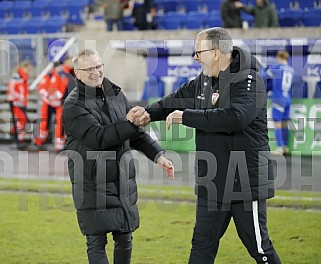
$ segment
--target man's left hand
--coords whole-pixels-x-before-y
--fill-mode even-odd
[[[182,121],[183,111],[175,110],[175,111],[168,115],[166,119],[166,125],[167,129],[169,129],[173,123],[174,124],[182,123]]]
[[[171,161],[162,155],[157,159],[157,164],[164,170],[167,175],[168,179],[174,179],[174,167]]]

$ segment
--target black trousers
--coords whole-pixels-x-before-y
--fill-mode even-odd
[[[192,241],[192,247],[189,260],[189,264],[213,264],[218,251],[220,239],[224,234],[232,217],[236,227],[238,235],[251,256],[258,264],[280,264],[281,262],[269,238],[266,222],[266,200],[233,203],[228,206],[217,204],[215,209],[205,200],[199,198],[197,203],[196,221]]]
[[[107,235],[102,235],[86,236],[87,240],[87,252],[89,264],[109,264],[107,255],[106,254],[105,246],[107,245]],[[132,245],[132,232],[128,233],[112,233],[114,242],[114,264],[130,264],[131,259]]]

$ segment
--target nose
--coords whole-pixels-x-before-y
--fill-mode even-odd
[[[92,71],[92,74],[96,74],[96,73],[100,74],[100,70],[96,68],[95,67]]]

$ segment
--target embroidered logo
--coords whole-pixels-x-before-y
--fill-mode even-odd
[[[213,104],[214,106],[219,98],[219,93],[218,92],[214,92],[212,95],[211,102],[212,106]]]

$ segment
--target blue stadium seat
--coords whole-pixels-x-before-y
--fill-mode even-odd
[[[40,17],[38,16],[47,17],[50,15],[48,7],[49,5],[53,0],[34,0],[30,8],[30,9],[31,16]]]
[[[48,3],[47,7],[48,13],[49,11],[49,16],[55,16],[53,17],[59,16],[63,17],[66,19],[68,16],[67,6],[68,2],[66,1],[52,1]]]
[[[53,16],[55,17],[50,17],[49,19],[44,21],[43,27],[43,31],[46,33],[54,33],[65,32],[67,23],[65,18],[58,16]]]
[[[31,13],[30,10],[31,4],[32,6],[33,1],[29,0],[31,1],[23,0],[25,1],[15,1],[13,5],[12,12],[13,17],[17,18],[22,17],[30,17]]]
[[[143,93],[141,100],[146,101],[147,101],[152,98],[159,98],[164,96],[165,88],[165,86],[163,82],[159,79],[152,76],[145,81]]]
[[[208,11],[216,10],[219,11],[220,9],[221,4],[221,0],[202,0],[201,6],[206,6]]]
[[[272,0],[274,1],[270,1],[270,3],[275,5],[276,9],[279,10],[289,9],[291,6],[290,4],[291,2],[287,0]]]
[[[317,0],[297,0],[298,4],[299,4],[299,8],[304,9],[309,9],[317,7]]]
[[[205,24],[206,24],[206,27],[222,27],[222,23],[221,19],[220,12],[219,10],[212,10],[212,11],[208,13]]]
[[[43,28],[46,21],[43,17],[32,17],[30,20],[26,21],[23,27],[23,31],[28,34],[34,34],[41,33],[45,30]]]
[[[70,0],[64,0],[70,4],[71,3],[76,2],[83,5],[87,6],[91,4],[94,4],[95,2],[95,0],[76,0],[78,1]]]
[[[80,0],[78,1],[68,0],[64,8],[67,13],[68,22],[69,24],[73,24],[84,25],[86,17],[88,11],[88,7],[89,1],[87,0]]]
[[[0,18],[10,18],[12,15],[12,8],[14,3],[10,1],[1,1],[0,4]]]
[[[6,26],[7,20],[6,20],[2,18],[0,18],[0,34],[6,34],[5,28]]]
[[[164,29],[164,27],[162,23],[163,23],[164,15],[162,14],[156,14],[155,18],[154,16],[154,21],[157,27],[157,29]]]
[[[129,31],[135,30],[135,28],[133,24],[133,21],[131,16],[127,16],[123,18],[124,28],[124,30]]]
[[[162,21],[162,25],[163,29],[174,30],[183,28],[183,22],[186,18],[185,14],[180,13],[176,12],[168,12],[163,15]]]
[[[279,22],[280,27],[295,27],[302,26],[302,24],[303,10],[299,9],[298,10],[286,9],[288,10],[283,10],[278,12],[278,16]]]
[[[196,12],[190,12],[186,14],[186,18],[183,23],[185,28],[190,29],[200,29],[205,27],[206,15],[204,17],[204,13]]]
[[[198,0],[186,0],[182,1],[179,5],[179,7],[180,11],[187,12],[197,11],[201,8],[200,3],[200,1]]]
[[[177,5],[178,5],[177,1],[173,0],[160,0],[162,1],[158,1],[155,3],[155,7],[158,14],[161,14],[169,12],[173,12],[177,10]]]
[[[22,18],[15,18],[7,22],[5,26],[5,30],[6,34],[22,34],[23,32],[23,27],[26,21]]]
[[[309,9],[304,11],[302,20],[304,25],[304,26],[309,27],[317,27],[321,26],[321,9]]]

